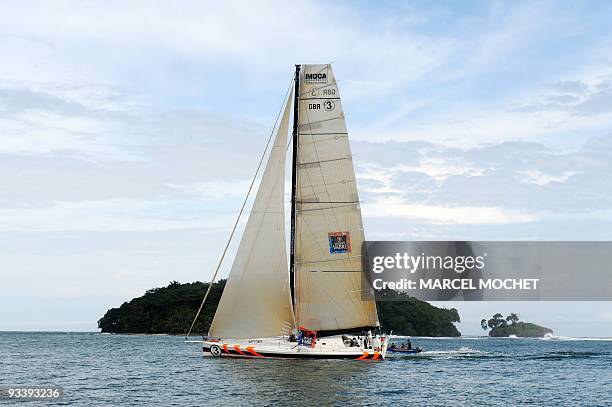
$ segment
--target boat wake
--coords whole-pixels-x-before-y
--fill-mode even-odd
[[[464,359],[490,361],[501,361],[511,359],[517,361],[542,360],[543,361],[562,361],[570,359],[612,358],[612,353],[606,352],[589,352],[567,351],[560,351],[539,353],[519,354],[495,353],[480,351],[468,348],[461,348],[456,350],[438,351],[425,351],[416,355],[404,356],[400,357],[404,359],[410,357],[416,360],[427,360],[429,361],[455,359]]]
[[[612,341],[612,337],[575,337],[557,336],[549,334],[547,334],[547,335],[541,338],[537,338],[535,339],[542,340],[565,341]]]
[[[472,349],[468,347],[460,347],[462,348],[451,350],[429,351],[425,351],[418,353],[414,354],[388,353],[386,357],[401,358],[408,358],[431,359],[447,359],[461,357],[471,357],[477,355],[481,355],[487,353],[478,350]]]
[[[425,355],[429,356],[448,355],[465,355],[480,354],[484,352],[467,347],[462,347],[460,348],[455,350],[433,351],[423,351],[422,354]]]

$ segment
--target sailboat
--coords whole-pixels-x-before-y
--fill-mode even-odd
[[[202,339],[204,355],[213,357],[290,358],[380,360],[386,358],[387,338],[379,334],[380,327],[374,295],[365,270],[363,224],[347,130],[337,83],[330,64],[296,65],[295,74],[261,181],[227,281],[207,336]],[[285,203],[285,171],[287,152],[291,150],[291,210],[289,259],[286,248]],[[288,135],[291,111],[293,120],[291,149],[289,149]]]

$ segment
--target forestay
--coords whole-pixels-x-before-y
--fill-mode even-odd
[[[267,164],[229,276],[209,332],[209,337],[228,338],[252,338],[271,337],[290,333],[291,327],[295,326],[289,283],[288,265],[285,241],[284,186],[288,127],[293,95],[289,95]]]

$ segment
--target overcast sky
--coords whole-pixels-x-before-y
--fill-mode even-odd
[[[612,228],[612,4],[605,1],[565,2],[375,2],[201,2],[49,2],[3,1],[0,12],[0,330],[96,330],[96,321],[107,309],[171,281],[209,280],[291,79],[294,63],[333,63],[344,104],[356,168],[368,240],[611,240]],[[479,334],[479,320],[495,311],[519,313],[523,319],[552,327],[559,336],[612,336],[612,302],[588,303],[452,303],[461,310],[463,334]]]

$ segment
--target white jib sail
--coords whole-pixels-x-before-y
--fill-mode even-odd
[[[286,333],[295,325],[289,283],[288,265],[285,241],[284,186],[288,128],[292,97],[290,93],[276,136],[253,206],[226,284],[209,332],[209,337],[228,338],[257,338],[278,336]]]
[[[336,81],[330,65],[302,65],[299,111],[298,177],[296,232],[296,318],[299,324],[311,330],[342,330],[379,325],[375,302],[368,285],[363,278],[362,249],[364,234],[355,176],[344,115]]]

